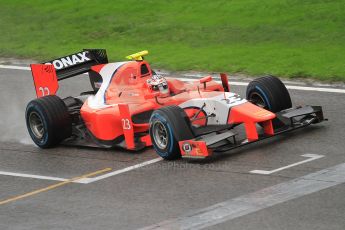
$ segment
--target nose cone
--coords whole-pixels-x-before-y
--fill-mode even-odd
[[[274,119],[276,116],[275,114],[269,111],[255,105],[249,102],[247,102],[233,107],[232,109],[231,107],[230,115],[228,119],[228,123],[235,123],[252,122],[256,123]]]

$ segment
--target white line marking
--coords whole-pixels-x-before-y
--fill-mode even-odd
[[[160,161],[164,159],[162,158],[156,158],[151,160],[147,161],[131,166],[118,170],[96,177],[88,178],[84,178],[77,180],[74,181],[74,183],[88,184],[97,181],[113,176],[117,175],[136,169],[155,163]],[[57,177],[44,176],[31,174],[16,173],[10,172],[0,171],[0,175],[11,176],[29,178],[46,180],[61,181],[69,181],[69,179],[68,179]]]
[[[305,154],[300,156],[310,158],[299,162],[294,163],[280,168],[269,171],[263,170],[254,170],[250,171],[250,173],[259,174],[267,175],[270,174],[289,168],[306,163],[324,157],[324,155],[310,154]]]
[[[45,180],[62,181],[68,181],[69,179],[62,178],[56,177],[45,176],[29,174],[17,173],[10,172],[0,171],[0,175],[10,176],[21,177],[27,178],[40,179]],[[74,182],[79,183],[83,183],[84,185],[84,182],[80,180]]]
[[[307,195],[344,183],[345,183],[345,163],[329,168],[279,184],[251,193],[232,199],[201,209],[191,212],[177,218],[168,220],[141,229],[143,230],[158,229],[201,229],[231,220],[269,207]]]
[[[109,173],[103,174],[103,175],[92,178],[85,178],[87,183],[91,183],[97,181],[123,173],[136,169],[152,164],[163,160],[163,158],[157,158],[147,161],[131,166],[115,171]]]
[[[332,88],[326,87],[306,87],[302,86],[286,85],[287,88],[290,89],[308,91],[328,92],[333,93],[345,93],[345,89]],[[30,70],[30,67],[17,66],[9,65],[0,65],[0,69],[5,69],[24,70]],[[230,87],[232,86],[230,85],[243,86],[247,86],[248,84],[248,82],[243,82],[229,81]],[[199,79],[193,78],[183,78],[183,81],[195,81]],[[216,82],[220,83],[219,79],[218,81],[217,79]]]
[[[3,69],[7,69],[22,70],[31,70],[30,67],[17,66],[9,65],[0,65],[0,68]]]
[[[345,89],[329,88],[314,87],[310,87],[296,86],[286,85],[286,88],[289,89],[299,90],[308,91],[314,91],[323,92],[340,93],[345,93]]]

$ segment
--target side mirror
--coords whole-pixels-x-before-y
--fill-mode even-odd
[[[229,88],[228,78],[227,74],[223,73],[220,74],[221,78],[222,84],[224,91],[225,92],[230,92],[230,86]]]
[[[204,77],[199,80],[200,82],[200,84],[204,84],[204,89],[206,89],[206,83],[212,81],[212,76],[207,76],[205,77]]]
[[[208,76],[201,78],[200,81],[201,84],[204,83],[211,81],[212,81],[212,76]]]

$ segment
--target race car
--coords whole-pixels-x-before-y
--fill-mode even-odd
[[[197,80],[188,82],[178,79],[166,78],[152,70],[149,64],[144,58],[148,51],[143,51],[127,56],[128,61],[109,63],[105,49],[85,49],[80,52],[39,64],[32,64],[31,67],[37,98],[29,102],[26,109],[26,122],[28,131],[34,143],[41,148],[50,148],[61,143],[73,145],[92,146],[107,148],[118,147],[130,150],[140,150],[151,145],[160,157],[169,160],[180,158],[207,158],[216,153],[225,152],[238,147],[293,130],[325,121],[321,106],[305,106],[293,107],[288,90],[278,78],[271,76],[262,77],[254,80],[247,86],[245,99],[230,90],[227,74],[220,74],[221,83],[216,82],[210,75]],[[79,75],[87,78],[87,73],[93,90],[86,92],[78,92],[77,95],[61,98],[56,95],[59,87],[58,81]],[[244,130],[243,138],[235,129],[241,126]]]

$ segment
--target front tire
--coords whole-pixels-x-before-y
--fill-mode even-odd
[[[281,111],[292,107],[291,99],[289,93],[287,89],[283,83],[279,78],[272,76],[267,76],[259,78],[254,80],[249,83],[247,88],[246,95],[247,100],[258,106],[270,111],[276,113]],[[276,118],[272,120],[274,128],[281,128],[284,124]]]
[[[246,95],[247,100],[258,106],[275,113],[292,107],[291,99],[288,91],[285,86],[279,78],[272,76],[268,76],[264,77],[258,78],[250,82],[247,88]]]
[[[62,99],[55,95],[51,95],[32,100],[28,104],[26,110],[26,123],[28,131],[31,137],[35,144],[41,148],[49,148],[54,146],[58,144],[65,139],[71,136],[72,130],[71,119],[67,108]]]
[[[176,159],[181,157],[180,149],[178,142],[184,140],[195,138],[192,133],[190,124],[189,119],[183,109],[177,106],[166,106],[154,111],[151,116],[150,121],[150,128],[149,130],[152,143],[154,148],[158,155],[167,160],[171,160]]]

